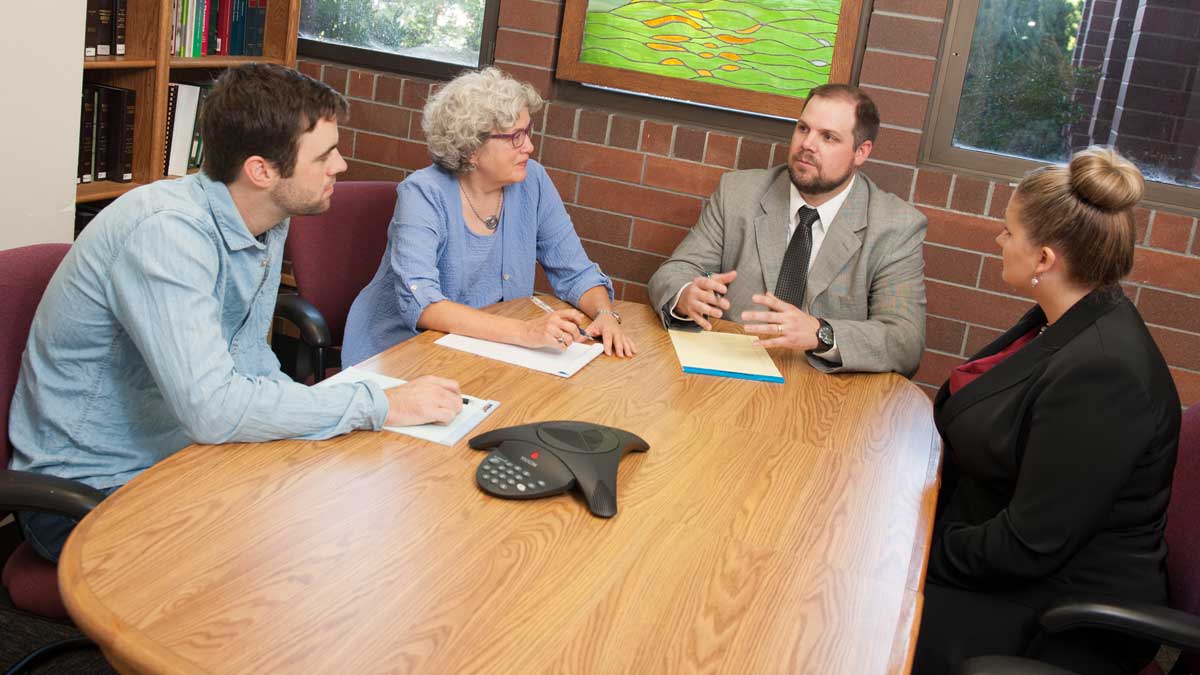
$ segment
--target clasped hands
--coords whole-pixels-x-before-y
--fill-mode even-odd
[[[579,310],[571,308],[556,310],[525,322],[521,345],[533,348],[547,347],[564,352],[573,342],[582,342],[590,338],[602,342],[605,354],[621,357],[632,356],[637,352],[631,339],[624,334],[621,324],[611,314],[603,313],[588,324],[587,316]]]
[[[765,307],[769,311],[744,311],[741,316],[746,334],[761,335],[758,344],[765,348],[784,348],[806,351],[814,349],[819,345],[816,334],[820,324],[818,320],[797,307],[778,298],[771,293],[752,295],[752,302]],[[673,311],[678,315],[687,317],[706,330],[713,330],[709,318],[722,318],[731,305],[724,296],[728,293],[728,287],[737,277],[736,269],[728,272],[706,276],[698,276],[682,291]]]

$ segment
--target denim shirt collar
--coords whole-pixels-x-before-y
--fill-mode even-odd
[[[233,200],[228,188],[225,184],[211,179],[204,172],[196,174],[198,182],[205,194],[211,212],[227,247],[232,251],[240,251],[252,246],[262,250],[266,249],[266,244],[251,234]],[[286,225],[287,218],[280,223]]]

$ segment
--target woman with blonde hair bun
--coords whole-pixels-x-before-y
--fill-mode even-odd
[[[1135,673],[1153,656],[1158,646],[1118,634],[1081,629],[1039,635],[1038,612],[1065,596],[1166,604],[1164,521],[1179,434],[1180,400],[1166,363],[1137,311],[1117,283],[1132,269],[1136,234],[1133,209],[1143,195],[1143,177],[1137,168],[1110,148],[1092,147],[1074,154],[1068,165],[1038,168],[1021,180],[1008,204],[1003,229],[997,237],[1006,284],[1037,302],[1016,325],[954,370],[935,398],[935,419],[944,441],[943,475],[928,566],[923,618],[913,673],[954,673],[963,659],[978,655],[1029,655],[1081,674]]]

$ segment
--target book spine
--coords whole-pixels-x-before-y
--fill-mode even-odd
[[[239,56],[244,54],[244,35],[246,4],[246,0],[233,0],[233,14],[231,28],[230,46],[229,55]]]
[[[169,83],[168,88],[168,100],[165,131],[165,136],[164,155],[162,159],[162,175],[168,175],[169,161],[173,136],[175,111],[176,111],[178,95],[178,85],[174,83]]]
[[[114,15],[113,0],[100,0],[97,15],[96,56],[112,56],[113,22]]]
[[[193,56],[206,56],[208,53],[208,32],[207,28],[209,15],[210,0],[197,0],[196,15],[197,19],[195,28],[196,34],[194,39],[195,45]]]
[[[209,17],[207,22],[208,40],[208,54],[213,55],[220,54],[220,38],[219,34],[220,14],[220,0],[211,0]]]
[[[187,166],[188,170],[200,167],[200,153],[202,145],[201,130],[201,126],[200,122],[203,109],[204,103],[209,91],[208,86],[202,86],[199,90],[198,95],[196,111],[191,142],[188,155]]]
[[[218,34],[219,38],[219,54],[224,55],[229,55],[230,26],[232,15],[232,4],[231,0],[220,0],[219,7],[219,30]]]
[[[86,11],[85,38],[84,57],[95,57],[97,54],[97,44],[99,29],[99,10],[100,0],[87,0]]]
[[[248,48],[248,53],[255,56],[262,56],[263,54],[266,11],[267,0],[250,0],[256,4],[256,8],[254,12],[253,31],[253,41],[252,46]]]
[[[122,97],[123,111],[122,120],[123,128],[121,148],[121,158],[119,175],[114,175],[112,179],[121,182],[133,181],[134,136],[136,104],[136,92],[132,90],[125,90]]]
[[[93,151],[93,173],[95,181],[107,180],[109,171],[109,143],[113,128],[110,123],[113,106],[109,90],[103,87],[96,87],[97,96],[96,103],[95,128],[95,137]]]
[[[94,144],[96,99],[95,90],[85,85],[82,96],[83,100],[81,122],[80,159],[80,180],[84,183],[89,183],[93,181],[94,157]]]
[[[125,55],[126,51],[127,0],[114,0],[113,35],[113,54],[118,56]]]

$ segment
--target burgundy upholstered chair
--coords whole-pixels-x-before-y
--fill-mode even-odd
[[[356,296],[373,278],[387,246],[388,227],[396,204],[396,183],[383,181],[348,181],[336,183],[329,210],[319,215],[292,217],[284,255],[290,260],[299,295],[281,294],[274,314],[298,327],[301,343],[307,348],[309,367],[290,368],[284,362],[284,370],[297,379],[304,380],[310,367],[315,381],[323,380],[326,368],[340,366],[340,351],[348,311]]]
[[[81,519],[104,498],[104,494],[78,482],[44,475],[7,470],[12,451],[8,438],[8,415],[32,318],[51,277],[70,248],[69,244],[43,244],[0,251],[0,347],[0,517],[14,511],[46,511]],[[68,618],[59,590],[55,565],[38,556],[27,542],[21,542],[4,563],[2,580],[16,608],[61,621]],[[75,647],[86,640],[78,638],[57,643],[37,652],[35,658],[26,660],[27,665],[58,650]]]
[[[1168,547],[1167,568],[1171,607],[1129,606],[1105,603],[1067,602],[1050,608],[1041,615],[1042,628],[1051,633],[1081,627],[1108,629],[1142,637],[1182,650],[1182,654],[1168,675],[1200,675],[1200,402],[1196,402],[1184,413],[1166,525],[1166,539]],[[987,656],[966,660],[960,672],[964,675],[1058,675],[1067,672],[1024,658]],[[1161,675],[1162,670],[1153,662],[1141,671],[1141,675]]]

